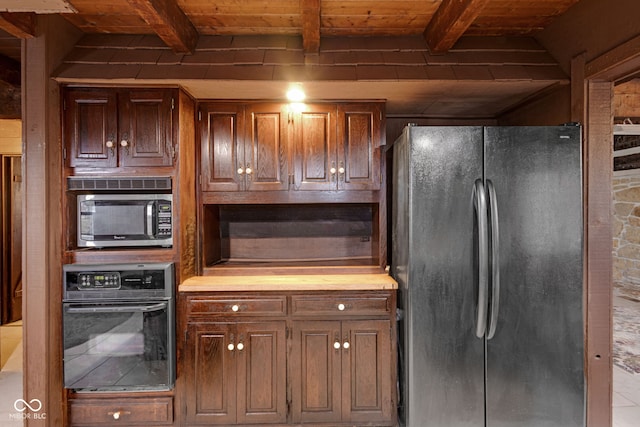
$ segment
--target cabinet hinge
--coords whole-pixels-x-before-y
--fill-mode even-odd
[[[66,148],[63,148],[63,160],[66,160],[67,158],[67,152]]]
[[[175,108],[175,100],[173,97],[171,100],[171,110],[174,110]]]
[[[63,110],[65,110],[66,112],[67,107],[66,103],[66,99],[63,99]]]
[[[202,112],[200,111],[198,111],[198,121],[201,121],[202,119]]]

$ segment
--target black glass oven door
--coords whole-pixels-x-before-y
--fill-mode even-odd
[[[164,390],[172,387],[174,379],[175,353],[173,308],[170,299],[149,302],[63,303],[64,379],[66,388],[88,391]]]

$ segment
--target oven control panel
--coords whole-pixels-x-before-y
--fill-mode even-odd
[[[120,274],[117,272],[90,272],[88,273],[80,273],[78,276],[78,289],[120,289]]]
[[[136,263],[134,264],[96,264],[92,265],[70,264],[63,266],[63,300],[67,302],[91,299],[118,299],[139,300],[151,298],[172,298],[174,294],[174,272],[172,263]]]

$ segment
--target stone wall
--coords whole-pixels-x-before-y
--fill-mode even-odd
[[[613,283],[615,288],[622,293],[635,296],[640,296],[640,176],[615,178],[613,182],[613,197],[614,211],[613,234]]]

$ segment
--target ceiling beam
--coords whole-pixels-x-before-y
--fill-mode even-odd
[[[463,34],[481,12],[489,0],[443,0],[424,32],[424,37],[431,53],[443,53],[449,50]]]
[[[23,39],[35,37],[36,17],[35,13],[29,12],[12,13],[8,12],[0,12],[0,28],[15,37]]]
[[[305,54],[315,54],[319,53],[320,43],[320,0],[300,0],[302,18],[302,28],[303,48]]]
[[[198,33],[194,26],[186,15],[180,8],[175,0],[128,0],[128,2],[137,12],[154,30],[159,37],[176,53],[193,53],[199,37]]]

